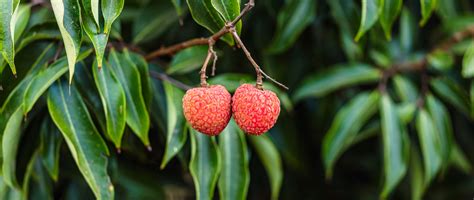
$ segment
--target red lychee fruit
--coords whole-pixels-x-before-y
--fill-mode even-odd
[[[184,96],[182,101],[183,103],[183,110],[185,118],[190,124],[192,128],[204,134],[211,136],[218,135],[227,125],[231,116],[231,96],[224,86],[220,85],[211,85],[213,86],[195,88],[188,90]]]
[[[277,96],[274,92],[267,90],[262,90],[257,88],[253,85],[247,84],[242,84],[235,92],[232,99],[232,109],[234,118],[236,122],[243,131],[249,134],[256,135],[260,135],[266,132],[273,127],[276,122],[280,112],[280,102]]]

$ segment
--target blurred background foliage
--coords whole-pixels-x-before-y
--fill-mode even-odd
[[[243,41],[265,72],[291,88],[287,92],[266,80],[264,88],[277,92],[282,103],[282,111],[276,126],[262,137],[245,136],[232,121],[219,137],[209,138],[189,128],[181,112],[181,99],[185,88],[199,84],[198,72],[207,54],[207,46],[194,46],[170,55],[155,57],[145,56],[158,49],[194,38],[207,37],[237,16],[247,2],[207,0],[116,0],[110,1],[76,0],[27,1],[1,0],[0,21],[0,100],[1,104],[0,119],[2,174],[0,196],[4,199],[141,199],[348,199],[469,199],[473,197],[474,180],[471,163],[474,158],[473,136],[474,86],[471,79],[474,74],[474,2],[466,0],[257,0],[255,6],[237,27]],[[209,83],[225,85],[231,93],[242,83],[254,83],[254,72],[249,62],[230,36],[225,36],[214,47],[218,54],[216,76],[210,77]],[[69,75],[75,68],[72,84],[68,84]]]

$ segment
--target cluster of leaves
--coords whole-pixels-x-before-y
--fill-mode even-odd
[[[335,163],[346,150],[355,144],[376,134],[380,129],[383,155],[383,185],[380,195],[385,200],[409,172],[413,199],[421,199],[424,192],[435,178],[447,170],[449,166],[455,166],[468,173],[471,169],[471,165],[453,137],[453,124],[446,103],[456,108],[458,113],[464,114],[472,119],[473,104],[472,99],[474,94],[471,85],[471,101],[466,90],[456,82],[451,72],[455,72],[467,78],[473,78],[470,72],[474,67],[472,53],[474,46],[471,39],[458,38],[446,47],[440,47],[428,52],[416,52],[413,46],[413,38],[416,33],[416,19],[408,8],[404,7],[401,0],[393,0],[378,1],[363,0],[361,7],[361,19],[359,29],[353,40],[362,44],[353,43],[349,46],[344,46],[349,58],[358,58],[353,49],[368,43],[376,47],[369,51],[370,62],[358,60],[333,66],[328,70],[307,77],[293,95],[295,102],[310,97],[322,97],[340,89],[360,85],[375,85],[372,91],[361,90],[349,100],[337,113],[323,140],[321,154],[327,178],[332,178]],[[434,10],[447,22],[461,15],[455,11],[456,3],[451,1],[440,1],[420,0],[421,18],[418,25],[425,26]],[[334,17],[342,19],[351,15],[343,10],[341,1],[331,1],[330,7],[338,12],[333,13]],[[361,41],[362,36],[374,26],[379,21],[381,27],[372,31],[376,35],[380,35],[382,30],[387,41],[373,35],[366,41]],[[454,28],[444,27],[448,37],[453,33],[465,31],[470,28],[467,23]],[[392,27],[401,12],[399,33],[397,38],[392,39]],[[454,68],[458,54],[464,54],[462,62],[462,70]],[[350,36],[340,33],[344,40]],[[345,24],[339,21],[341,28],[345,28]],[[453,44],[461,39],[460,44]],[[418,87],[415,81],[419,82]]]

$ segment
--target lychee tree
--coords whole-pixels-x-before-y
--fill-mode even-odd
[[[472,198],[473,179],[469,160],[474,158],[472,142],[474,87],[470,80],[474,74],[474,36],[473,3],[469,0],[422,0],[418,1],[382,0],[154,0],[0,0],[0,160],[1,165],[0,198],[5,199],[306,199],[324,198],[337,199],[370,198],[417,199],[439,197]]]

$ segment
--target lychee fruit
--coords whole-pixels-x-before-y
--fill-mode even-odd
[[[247,84],[242,84],[235,92],[232,99],[232,109],[234,118],[236,122],[243,131],[249,134],[256,135],[260,135],[266,132],[273,127],[276,122],[280,112],[280,102],[277,96],[274,92],[257,88],[253,85]]]
[[[231,96],[224,86],[220,85],[211,85],[213,86],[195,88],[188,90],[182,99],[184,116],[191,126],[194,129],[204,134],[211,136],[218,135],[227,125],[231,116]]]

